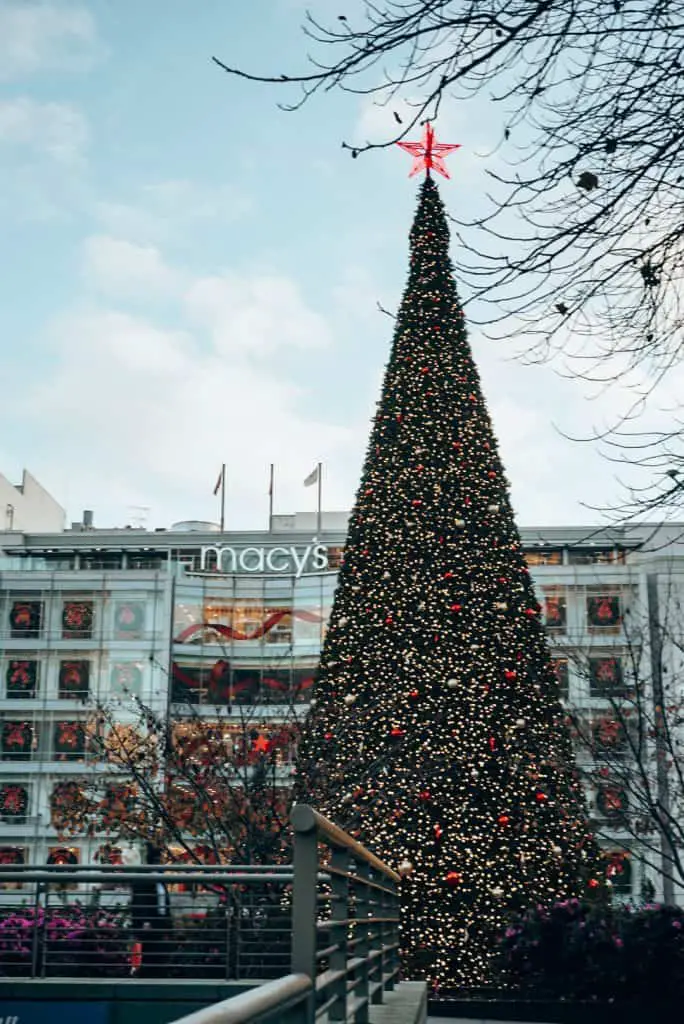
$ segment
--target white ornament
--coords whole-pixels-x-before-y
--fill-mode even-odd
[[[349,621],[348,618],[343,616],[338,621],[338,625],[343,627],[347,625],[348,621]]]
[[[312,698],[309,702],[309,703],[311,707],[315,706],[317,702],[316,698]]]
[[[552,853],[557,856],[562,854],[562,850],[560,846],[555,845],[553,846],[552,847]]]
[[[479,776],[479,771],[476,769],[472,769],[471,772],[471,777],[476,780]]]
[[[389,579],[391,578],[391,574],[387,569],[383,574],[383,578],[385,579]]]
[[[500,510],[500,505],[498,504],[492,504],[487,507],[487,511],[494,513],[498,513]]]
[[[457,528],[461,528],[465,526],[465,521],[462,519],[454,519],[454,524]]]
[[[500,887],[496,887],[490,890],[492,895],[496,898],[501,898],[504,894],[504,890]]]
[[[507,602],[501,601],[499,602],[495,602],[494,604],[494,608],[498,610],[507,610],[508,606]]]
[[[345,694],[344,703],[349,706],[353,704],[356,701],[357,697],[355,694]]]
[[[457,688],[459,684],[457,679],[453,678],[451,678],[447,680],[447,687],[452,689]]]
[[[404,859],[398,866],[398,872],[401,877],[406,877],[412,873],[414,869],[414,865],[408,859]]]
[[[519,718],[521,719],[516,720],[516,727],[520,728],[524,727],[526,723],[525,719]]]

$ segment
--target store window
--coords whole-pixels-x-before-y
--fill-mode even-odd
[[[628,811],[629,801],[628,795],[625,789],[618,785],[606,783],[600,786],[596,795],[596,808],[600,817],[616,825],[623,822]]]
[[[37,733],[32,723],[28,721],[7,720],[2,723],[2,730],[0,734],[3,760],[27,761],[31,759],[34,746],[37,742]]]
[[[86,660],[62,660],[59,664],[58,689],[58,698],[63,699],[86,699],[89,693],[90,679],[90,662]]]
[[[567,698],[569,693],[569,678],[568,659],[563,657],[551,658],[551,661],[559,687],[559,695],[563,698]]]
[[[25,847],[9,845],[0,846],[0,865],[11,867],[19,867],[27,864],[27,851]],[[20,881],[8,881],[4,882],[0,882],[0,890],[7,891],[13,891],[20,890],[24,884]]]
[[[12,639],[35,639],[40,637],[44,618],[44,605],[42,601],[29,599],[20,599],[12,602],[10,608],[9,615],[10,635]]]
[[[592,727],[592,752],[597,759],[626,758],[630,753],[630,738],[624,723],[618,721],[610,716],[601,716],[594,721]]]
[[[29,784],[22,782],[11,781],[0,784],[0,819],[7,824],[22,824],[26,822],[29,811],[30,795]]]
[[[548,633],[555,634],[564,633],[566,628],[567,614],[567,601],[566,594],[564,589],[554,589],[552,590],[544,590],[543,597],[543,611],[544,623]]]
[[[35,698],[38,690],[39,670],[39,663],[35,658],[21,658],[13,659],[8,663],[6,673],[6,698],[11,699],[30,699]]]
[[[117,602],[114,611],[114,638],[118,640],[134,640],[143,638],[145,626],[145,605],[138,601]]]
[[[117,662],[112,665],[110,679],[110,692],[113,697],[121,698],[140,697],[142,692],[143,671],[141,664],[134,662]]]
[[[84,761],[86,754],[86,732],[84,723],[77,721],[61,721],[54,724],[53,740],[54,748],[54,760],[62,762],[69,761]]]
[[[78,847],[68,846],[54,846],[49,848],[47,860],[47,865],[70,866],[77,866],[80,862],[80,851]]]
[[[625,693],[623,674],[623,668],[621,658],[617,656],[605,655],[605,656],[588,658],[590,689],[591,696],[607,698],[619,696]]]
[[[633,876],[631,853],[623,849],[606,849],[601,851],[601,855],[607,880],[610,881],[614,893],[627,896],[632,894]]]
[[[589,594],[586,600],[587,624],[589,633],[616,633],[620,631],[623,615],[623,600],[622,595],[616,592],[607,591]]]
[[[555,548],[551,549],[530,549],[523,552],[526,563],[529,567],[548,565],[561,565],[563,561],[563,553],[561,548]]]
[[[94,612],[93,602],[88,600],[68,600],[63,603],[62,618],[62,638],[70,640],[84,640],[91,639],[93,634]]]

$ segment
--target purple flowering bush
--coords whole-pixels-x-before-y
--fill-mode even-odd
[[[0,976],[31,976],[35,962],[37,976],[91,976],[124,977],[130,975],[130,934],[124,927],[123,913],[115,910],[85,909],[76,903],[68,907],[52,908],[47,912],[42,908],[29,907],[5,911],[0,918]]]
[[[665,1001],[684,998],[684,909],[653,904],[639,909],[609,906],[570,899],[545,907],[538,906],[512,920],[500,940],[497,970],[500,988],[527,998],[572,1001]]]

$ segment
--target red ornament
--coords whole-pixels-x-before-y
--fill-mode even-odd
[[[388,615],[385,620],[385,624],[388,625],[392,625],[393,623],[393,619],[391,615]]]
[[[504,672],[505,679],[510,682],[514,681],[517,677],[517,672],[514,670],[506,669]]]
[[[395,417],[398,422],[401,422],[403,417],[401,413],[397,413]]]
[[[548,796],[544,793],[540,791],[538,791],[535,795],[537,802],[542,803],[548,800]]]
[[[495,478],[497,474],[496,473],[495,471],[491,470],[489,471],[488,472],[488,477],[491,479]]]
[[[328,741],[332,739],[334,735],[330,732],[326,732],[324,735],[324,739]]]
[[[429,373],[429,367],[422,367],[420,371],[422,374],[426,374]]]
[[[454,574],[452,571],[448,571],[443,574],[443,578],[446,579],[453,578]]]
[[[411,177],[424,168],[428,177],[430,176],[430,170],[433,169],[447,178],[451,177],[444,163],[444,157],[459,148],[461,144],[445,144],[436,142],[434,130],[431,124],[427,123],[421,142],[398,142],[397,145],[414,157],[413,164],[408,176]]]
[[[418,464],[416,467],[416,471],[421,472],[419,471],[423,471],[424,467],[422,464]]]
[[[449,886],[453,888],[457,887],[460,883],[462,879],[462,875],[458,872],[450,869],[447,873],[445,878],[446,882]]]
[[[439,824],[434,825],[434,834],[436,839],[440,839],[443,834],[443,830]]]
[[[489,745],[490,749],[493,753],[496,747],[496,742],[494,737],[493,736],[489,738]]]
[[[457,603],[451,606],[451,610],[454,612],[460,612],[462,609],[462,605]]]
[[[423,502],[422,501],[421,499],[414,499],[411,504],[415,507],[421,506]]]
[[[537,615],[538,613],[536,609],[532,608],[528,608],[526,609],[525,610],[525,615],[529,617],[533,617]]]
[[[510,821],[510,816],[503,814],[498,817],[498,823],[503,826],[508,825]]]
[[[457,441],[453,441],[455,442],[452,442],[452,447],[456,449],[460,449],[461,447],[461,443]]]
[[[588,887],[592,888],[593,889],[597,888],[600,884],[598,880],[594,878],[590,878],[587,883]]]
[[[431,799],[431,794],[429,789],[425,789],[420,792],[419,796],[422,801],[427,801]]]
[[[414,689],[409,692],[408,696],[413,699],[415,699],[419,697],[419,691],[416,689]]]
[[[399,727],[393,727],[390,732],[390,735],[394,738],[399,738],[404,735],[404,731]]]

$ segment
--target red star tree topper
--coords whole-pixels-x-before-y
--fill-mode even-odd
[[[444,162],[443,158],[456,149],[460,148],[460,144],[446,144],[436,142],[434,130],[428,122],[425,127],[423,138],[421,142],[398,142],[397,145],[415,158],[409,175],[410,178],[424,168],[428,177],[430,174],[430,169],[434,169],[447,178],[451,178]]]

